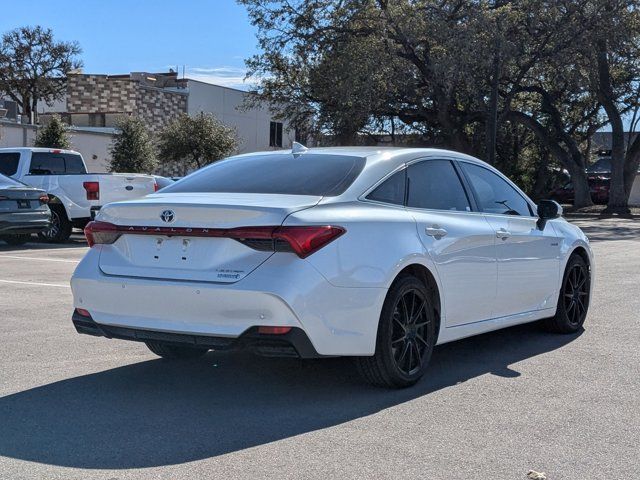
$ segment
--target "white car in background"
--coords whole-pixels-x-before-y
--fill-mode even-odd
[[[263,152],[233,157],[211,165],[144,199],[109,204],[85,230],[91,249],[77,267],[71,281],[75,307],[73,321],[79,333],[145,342],[154,353],[166,358],[199,357],[210,349],[249,348],[263,355],[289,355],[301,357],[354,356],[364,376],[374,384],[395,387],[413,385],[423,374],[435,345],[518,324],[541,320],[549,330],[565,333],[578,332],[585,319],[590,300],[593,259],[587,238],[580,229],[561,218],[561,206],[547,200],[538,206],[496,169],[470,156],[438,149],[370,148],[307,149],[296,144],[293,152]]]
[[[38,235],[47,240],[53,242],[64,242],[70,237],[73,227],[83,228],[104,204],[115,201],[138,198],[158,190],[158,186],[151,175],[124,173],[87,173],[87,168],[81,154],[70,150],[26,147],[22,148],[0,148],[0,173],[13,178],[30,186],[44,190],[50,195],[49,207],[51,211],[51,227]]]

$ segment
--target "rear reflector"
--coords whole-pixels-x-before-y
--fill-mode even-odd
[[[258,329],[258,333],[261,334],[280,335],[285,334],[291,331],[292,327],[263,326],[259,326]]]
[[[293,252],[301,258],[305,258],[320,249],[346,232],[342,227],[325,225],[319,226],[274,226],[240,227],[228,229],[214,228],[168,227],[126,226],[115,225],[107,222],[91,221],[84,229],[85,236],[90,247],[97,244],[112,244],[122,235],[126,234],[137,235],[171,236],[226,238],[237,240],[251,248],[262,251],[278,251]]]
[[[83,186],[86,191],[86,196],[87,200],[99,200],[99,196],[100,190],[99,182],[95,182],[83,182]]]
[[[85,317],[91,318],[91,316],[88,310],[80,308],[76,308],[76,313],[77,313],[82,316]]]

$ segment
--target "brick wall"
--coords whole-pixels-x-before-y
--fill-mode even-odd
[[[132,114],[140,117],[147,125],[152,132],[157,132],[170,121],[181,113],[187,113],[187,94],[143,85],[140,81],[125,77],[117,77],[102,75],[69,74],[68,78],[67,95],[67,113],[74,114],[103,113],[108,114]]]
[[[102,75],[69,74],[68,78],[67,93],[67,112],[72,113],[109,113],[113,112],[124,113],[134,113],[136,108],[137,92],[136,83],[127,78],[115,78]]]
[[[136,101],[136,113],[149,127],[153,132],[157,132],[168,123],[182,113],[187,113],[187,93],[173,92],[151,87],[147,87],[138,85]]]

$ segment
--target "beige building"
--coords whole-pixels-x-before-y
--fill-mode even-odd
[[[179,78],[176,72],[164,73],[135,72],[121,75],[69,74],[65,98],[51,104],[41,102],[37,107],[39,122],[44,125],[53,114],[59,114],[72,128],[74,148],[82,153],[90,167],[96,171],[104,171],[110,159],[108,150],[118,117],[125,115],[135,115],[142,119],[152,132],[157,132],[170,121],[182,113],[193,115],[203,112],[212,114],[223,123],[234,128],[240,141],[239,153],[290,148],[295,138],[295,131],[287,123],[275,119],[267,107],[244,108],[245,101],[250,94],[244,91],[186,78]],[[3,145],[8,142],[13,144],[5,146],[32,146],[32,140],[11,128],[7,127],[12,132],[5,135],[5,140],[0,140]],[[19,123],[21,119],[16,117],[12,121]]]

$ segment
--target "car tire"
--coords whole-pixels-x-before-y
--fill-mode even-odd
[[[67,241],[71,235],[73,226],[72,223],[67,216],[63,206],[59,204],[49,205],[51,212],[51,226],[45,231],[38,233],[39,238],[45,242],[56,243],[62,243]]]
[[[356,358],[357,368],[365,380],[373,385],[390,388],[404,388],[415,384],[424,374],[432,354],[436,339],[436,314],[428,290],[420,280],[411,275],[405,275],[398,278],[390,288],[383,306],[378,327],[375,352],[373,356]]]
[[[589,267],[586,261],[579,255],[575,254],[569,259],[564,273],[555,316],[542,321],[543,328],[549,332],[569,334],[579,331],[582,327],[588,311],[590,296],[590,288],[591,280]]]
[[[31,240],[31,234],[17,234],[15,235],[6,235],[0,236],[0,240],[1,240],[12,246],[18,246],[23,245]]]
[[[174,359],[193,359],[203,357],[208,351],[209,349],[193,347],[186,347],[170,345],[160,342],[151,341],[149,342],[145,342],[150,351],[162,358],[176,360]]]

